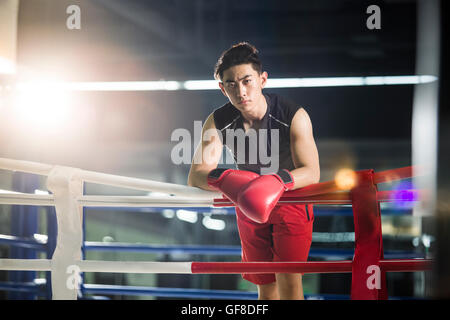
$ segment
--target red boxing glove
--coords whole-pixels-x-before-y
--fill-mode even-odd
[[[293,188],[294,184],[294,179],[288,170],[282,169],[275,174],[267,175],[263,175],[251,181],[239,192],[237,202],[238,206],[247,217],[258,223],[265,223],[269,218],[271,212],[284,192]]]
[[[229,199],[235,204],[237,204],[238,194],[242,187],[246,186],[250,182],[259,176],[258,174],[250,171],[243,170],[225,169],[221,169],[217,168],[209,172],[207,179],[208,185],[220,191]]]

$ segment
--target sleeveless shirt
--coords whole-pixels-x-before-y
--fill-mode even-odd
[[[261,122],[260,126],[257,130],[253,129],[246,132],[243,125],[244,119],[240,111],[229,102],[226,104],[214,110],[213,115],[216,128],[220,131],[222,139],[223,145],[229,149],[239,170],[246,170],[255,172],[261,175],[261,168],[271,171],[274,167],[273,174],[280,169],[286,169],[290,171],[295,169],[291,154],[290,141],[290,129],[292,120],[295,114],[301,107],[291,101],[276,94],[269,94],[263,93],[267,103],[267,110]],[[276,158],[278,162],[274,164]]]

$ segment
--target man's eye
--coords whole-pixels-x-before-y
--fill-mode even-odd
[[[234,88],[235,84],[233,83],[228,83],[228,87],[230,88]]]
[[[244,80],[244,84],[249,84],[251,81],[252,80]]]

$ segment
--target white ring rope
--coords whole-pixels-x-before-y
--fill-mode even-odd
[[[19,171],[31,173],[41,175],[48,175],[53,167],[52,165],[45,164],[33,162],[18,160],[4,158],[0,158],[0,169],[15,171]]]
[[[144,191],[165,193],[183,197],[188,197],[192,199],[211,200],[223,196],[219,193],[203,190],[198,188],[175,184],[149,180],[121,176],[83,170],[81,169],[66,167],[74,171],[76,178],[86,182],[101,184]],[[0,169],[24,172],[48,176],[51,172],[55,165],[44,164],[33,162],[0,158]]]
[[[0,259],[0,270],[21,271],[51,271],[51,260],[45,259]]]
[[[166,197],[132,196],[83,196],[78,199],[78,204],[89,207],[161,207],[213,207],[213,201],[207,199],[205,200],[182,197]]]
[[[84,260],[79,262],[80,270],[84,272],[99,272],[122,273],[158,273],[165,274],[169,273],[182,274],[191,274],[192,272],[191,265],[192,267],[192,262],[164,262],[120,261],[96,261]]]
[[[50,206],[54,206],[54,199],[53,195],[42,195],[36,194],[16,193],[13,194],[9,193],[0,193],[0,204],[6,204],[13,205],[17,204],[24,205],[31,205]]]
[[[74,266],[78,267],[81,272],[92,272],[115,273],[134,273],[149,274],[153,273],[158,274],[167,274],[171,273],[182,274],[188,274],[192,273],[191,266],[193,262],[157,262],[135,261],[109,261],[87,260],[83,260],[75,262]],[[52,260],[46,259],[0,259],[0,270],[19,271],[52,271]]]
[[[52,194],[48,195],[17,193],[0,193],[0,204],[50,205],[55,207],[58,228],[57,245],[51,260],[45,259],[0,259],[0,270],[45,271],[51,271],[52,283],[52,299],[77,300],[78,288],[67,285],[68,277],[72,275],[68,270],[77,269],[76,273],[83,272],[140,273],[196,273],[192,269],[196,264],[192,262],[158,262],[124,261],[98,261],[82,260],[81,252],[83,231],[82,226],[83,206],[112,207],[213,207],[214,201],[223,196],[219,193],[207,191],[197,188],[174,184],[87,171],[75,168],[0,158],[0,169],[20,171],[47,176],[47,188]],[[171,195],[163,197],[143,196],[93,196],[83,195],[83,182],[103,184],[119,187],[164,193]],[[336,204],[348,204],[352,202],[347,199],[331,201]],[[300,203],[306,203],[310,201],[293,199],[285,201],[294,201]],[[219,200],[219,206],[225,202]],[[325,201],[330,204],[330,199]],[[324,200],[316,200],[320,203]]]
[[[76,300],[78,289],[67,285],[68,271],[73,266],[78,267],[79,272],[174,273],[191,273],[191,262],[178,263],[144,262],[89,261],[81,260],[82,234],[82,210],[84,206],[139,207],[147,206],[170,207],[213,207],[213,200],[222,196],[220,193],[208,191],[197,188],[174,184],[107,174],[82,170],[77,168],[0,158],[0,169],[18,171],[47,176],[47,188],[52,194],[48,195],[36,194],[14,193],[0,193],[0,204],[44,205],[55,206],[58,226],[57,245],[51,260],[33,259],[0,259],[0,270],[51,271],[52,283],[52,299]],[[142,196],[89,196],[83,195],[83,182],[100,184],[168,194],[164,197]]]
[[[87,207],[213,207],[213,200],[204,199],[206,200],[181,197],[164,197],[142,196],[94,196],[93,195],[76,197],[76,201],[81,205]],[[0,204],[17,205],[55,206],[54,195],[27,194],[25,193],[18,194],[0,193]]]

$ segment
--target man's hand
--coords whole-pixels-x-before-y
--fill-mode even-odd
[[[294,180],[289,171],[283,169],[274,174],[260,176],[250,182],[239,191],[237,199],[237,204],[243,213],[249,218],[258,223],[264,223],[268,220],[273,209],[284,192],[292,189],[294,185]]]

